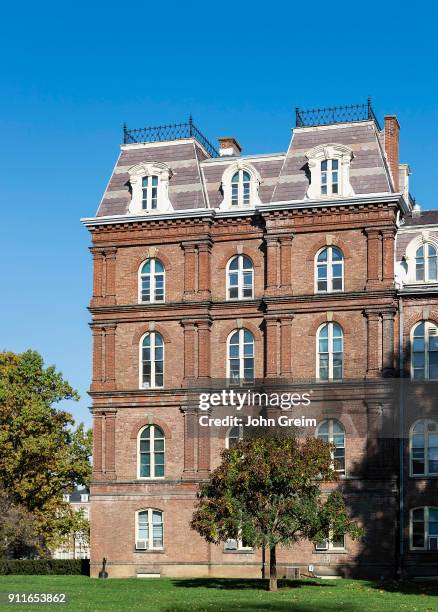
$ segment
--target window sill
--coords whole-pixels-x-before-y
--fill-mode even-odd
[[[140,482],[152,482],[159,481],[161,482],[165,480],[165,479],[164,475],[163,477],[139,477],[136,479]]]
[[[417,480],[438,479],[438,474],[424,475],[415,475],[411,474],[409,477],[410,479]]]
[[[254,554],[254,550],[253,549],[249,549],[243,550],[224,550],[223,553],[226,554],[246,554],[246,555],[250,554]]]
[[[336,555],[343,554],[348,554],[348,551],[344,549],[340,549],[338,550],[314,550],[312,554],[320,555],[323,554],[338,554]]]
[[[163,554],[165,553],[165,549],[164,548],[156,549],[148,549],[144,550],[142,549],[138,549],[134,548],[134,552],[136,553],[145,554]]]

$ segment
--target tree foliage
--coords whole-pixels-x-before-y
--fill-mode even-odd
[[[76,484],[87,484],[90,477],[91,431],[86,431],[81,423],[75,430],[73,416],[65,410],[57,409],[55,405],[64,400],[79,400],[79,395],[53,366],[45,368],[42,357],[37,352],[28,351],[19,355],[10,352],[0,353],[0,482],[8,497],[15,506],[23,509],[32,515],[37,535],[49,546],[54,546],[68,533],[85,528],[83,517],[74,512],[62,498],[63,492],[73,489]]]
[[[269,547],[271,554],[271,589],[276,590],[275,546],[280,545],[289,546],[300,540],[306,539],[316,543],[331,537],[336,538],[348,533],[354,539],[361,535],[361,529],[349,518],[342,493],[335,490],[326,495],[322,494],[321,485],[326,481],[334,481],[338,477],[332,467],[331,446],[319,439],[311,438],[300,441],[295,437],[261,437],[241,441],[232,449],[223,451],[221,465],[212,472],[209,482],[202,486],[198,495],[199,501],[190,525],[208,541],[215,544],[232,539],[241,539],[255,547]]]

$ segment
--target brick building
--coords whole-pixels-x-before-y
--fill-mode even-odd
[[[53,558],[58,559],[90,559],[90,551],[88,534],[74,533],[65,540],[53,553]],[[90,520],[90,510],[89,489],[85,487],[81,488],[76,487],[72,492],[63,494],[64,501],[69,502],[74,511],[82,511],[85,519]]]
[[[356,107],[297,112],[292,138],[286,153],[243,155],[236,138],[221,138],[219,154],[193,124],[125,131],[123,145],[96,216],[82,220],[91,233],[95,283],[91,303],[93,346],[93,377],[91,388],[94,435],[91,544],[91,574],[97,575],[103,557],[107,557],[109,576],[189,575],[212,576],[260,575],[262,553],[234,540],[218,547],[208,544],[189,528],[198,485],[218,462],[221,450],[242,435],[240,429],[224,427],[213,436],[201,431],[196,408],[187,399],[187,392],[205,389],[215,380],[241,381],[254,379],[299,385],[315,383],[314,408],[320,419],[311,433],[336,443],[335,463],[350,511],[366,529],[363,542],[329,541],[319,546],[303,543],[278,553],[279,567],[314,565],[318,574],[390,575],[402,568],[405,573],[421,575],[437,573],[438,497],[434,483],[438,472],[438,444],[432,402],[426,398],[424,379],[436,379],[434,334],[438,324],[437,282],[438,214],[416,210],[409,194],[409,167],[399,162],[399,124],[395,116],[387,116],[382,130],[370,104]],[[400,403],[410,397],[418,412],[401,420],[394,393]],[[384,415],[395,420],[398,429],[382,436]],[[400,394],[393,386],[401,373],[412,384]]]

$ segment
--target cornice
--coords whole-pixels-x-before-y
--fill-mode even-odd
[[[189,209],[173,211],[168,213],[161,213],[142,215],[119,215],[85,218],[80,221],[91,230],[99,226],[120,226],[136,224],[141,225],[154,222],[163,223],[180,223],[184,221],[196,222],[227,218],[246,217],[286,210],[320,209],[344,207],[357,207],[391,205],[400,206],[403,212],[410,212],[402,193],[378,193],[367,195],[354,196],[347,198],[333,198],[321,200],[292,200],[273,202],[266,204],[260,204],[250,209],[223,210],[215,209]]]
[[[114,321],[114,317],[122,313],[143,314],[143,317],[131,317],[117,321],[117,323],[146,321],[150,319],[159,320],[175,320],[179,321],[183,318],[205,318],[215,314],[219,311],[224,311],[223,316],[240,316],[262,316],[270,306],[282,304],[311,304],[329,308],[333,303],[358,302],[352,308],[363,306],[364,302],[395,299],[398,293],[396,289],[386,288],[380,290],[378,289],[349,292],[298,295],[290,294],[270,296],[265,296],[255,300],[235,301],[171,302],[173,303],[151,305],[146,308],[141,304],[101,306],[91,306],[87,308],[93,316],[105,316],[109,318],[100,318],[92,322],[89,326],[100,325],[107,325]],[[179,313],[176,317],[175,311]]]

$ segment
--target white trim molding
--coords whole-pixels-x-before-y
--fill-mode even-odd
[[[350,183],[350,163],[354,156],[351,148],[341,144],[333,144],[325,144],[316,146],[308,151],[305,155],[307,159],[311,177],[309,187],[307,191],[306,197],[310,199],[317,199],[329,197],[332,198],[337,196],[342,197],[350,197],[355,194]],[[338,193],[334,194],[330,193],[322,195],[321,168],[321,161],[338,160]]]
[[[168,195],[169,181],[172,175],[172,171],[167,164],[160,162],[142,162],[130,168],[128,171],[130,177],[129,181],[132,189],[132,195],[128,210],[130,214],[139,215],[151,213],[174,211]],[[142,208],[142,178],[158,176],[157,197],[157,208],[153,210],[146,210]]]
[[[225,210],[246,208],[254,208],[261,203],[258,192],[262,180],[259,172],[249,163],[241,159],[239,159],[228,166],[224,172],[222,178],[222,188],[224,197],[222,202],[219,207],[220,210]],[[240,171],[247,172],[250,177],[250,184],[249,203],[244,205],[239,202],[239,206],[232,206],[232,185],[231,181],[235,173]]]
[[[429,269],[428,254],[424,252],[424,280],[416,280],[416,254],[418,249],[422,246],[424,247],[429,244],[433,246],[438,253],[438,237],[426,230],[423,230],[420,235],[417,236],[410,241],[406,248],[405,258],[407,266],[407,275],[403,282],[410,284],[418,284],[437,283],[437,279],[428,280],[431,275]]]

